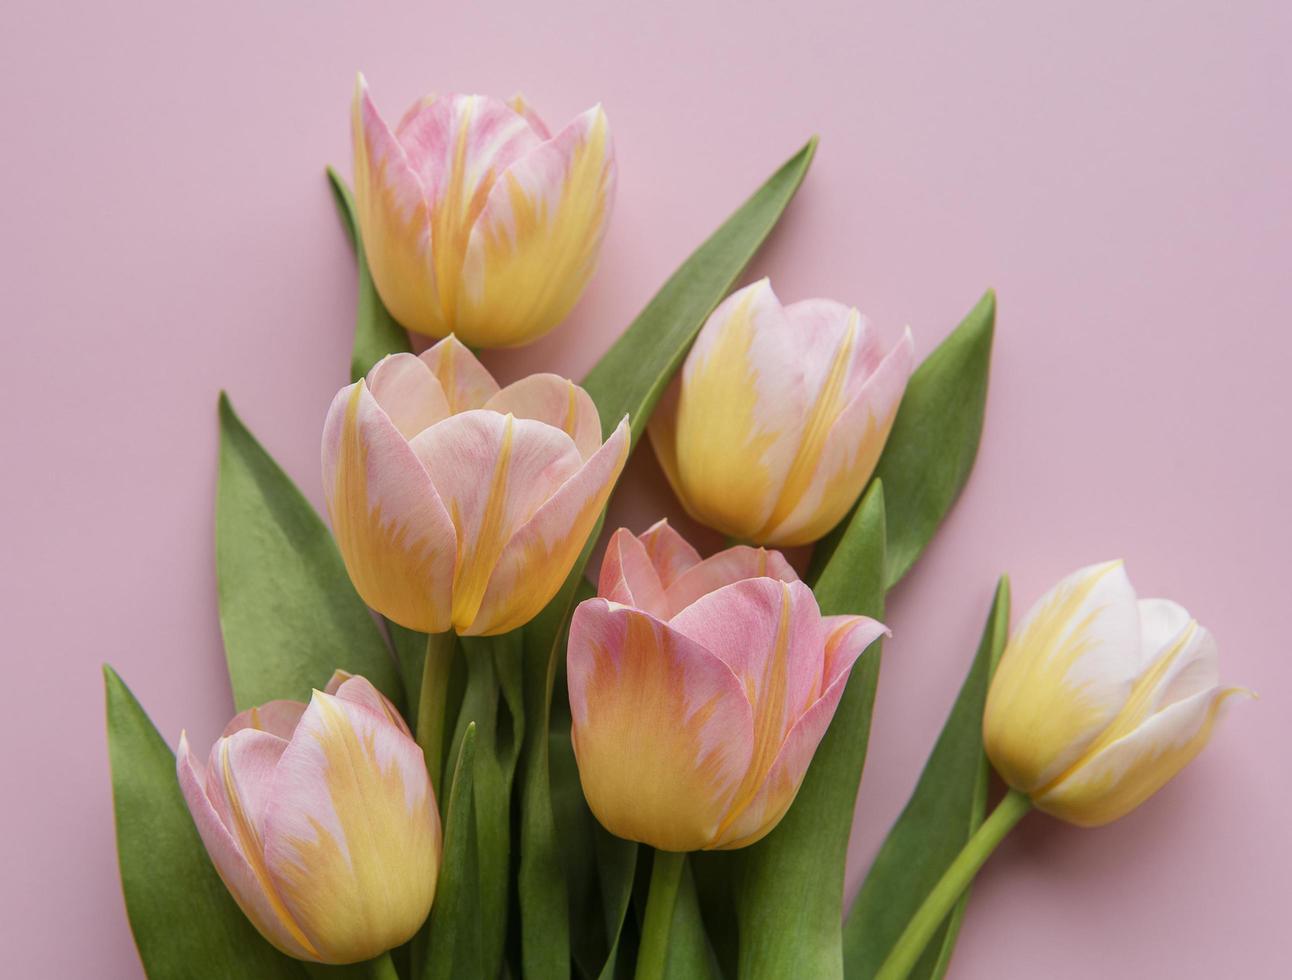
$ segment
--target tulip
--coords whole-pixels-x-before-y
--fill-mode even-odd
[[[628,455],[629,431],[626,417],[603,445],[598,413],[589,396],[572,382],[549,373],[530,376],[501,389],[465,346],[449,336],[421,355],[393,354],[380,361],[365,378],[341,390],[333,401],[325,424],[322,453],[325,495],[336,539],[356,589],[370,606],[404,627],[434,634],[452,629],[463,635],[494,635],[525,625],[557,593],[590,534]]]
[[[352,114],[356,210],[366,258],[377,290],[390,313],[408,329],[440,339],[453,332],[472,346],[505,347],[527,343],[545,334],[567,315],[583,291],[595,266],[613,198],[615,165],[606,116],[599,105],[578,116],[554,136],[519,96],[510,103],[478,95],[428,96],[413,106],[392,131],[379,113],[360,74],[357,81]]]
[[[219,874],[244,913],[271,944],[293,958],[340,965],[370,959],[409,940],[426,918],[433,900],[441,854],[441,825],[422,754],[396,709],[365,679],[338,671],[324,692],[315,691],[309,705],[280,699],[236,715],[213,747],[204,771],[181,734],[177,763],[179,782],[201,838]]]
[[[822,616],[812,593],[779,553],[740,545],[704,559],[663,521],[639,537],[622,528],[612,536],[600,576],[599,596],[579,604],[572,621],[568,649],[568,677],[574,748],[584,793],[594,814],[611,833],[671,852],[744,847],[773,830],[792,803],[812,757],[834,713],[856,658],[886,627],[863,616]]]
[[[1098,826],[1125,815],[1161,788],[1205,746],[1221,708],[1231,696],[1250,692],[1218,684],[1218,648],[1211,634],[1177,604],[1166,599],[1138,599],[1120,560],[1083,568],[1062,580],[1036,603],[1010,639],[991,686],[984,716],[984,746],[1001,778],[1042,810],[1080,826]]]
[[[909,331],[886,353],[874,330],[858,311],[829,300],[809,300],[782,307],[766,278],[733,294],[714,311],[700,332],[680,376],[649,425],[651,443],[670,483],[691,517],[738,540],[785,547],[809,543],[829,532],[852,506],[872,474],[889,433],[913,365],[913,342]]]

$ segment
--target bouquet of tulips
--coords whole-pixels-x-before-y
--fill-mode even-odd
[[[477,352],[533,341],[565,318],[592,275],[615,190],[615,162],[606,114],[597,106],[553,134],[525,103],[474,96],[427,97],[391,128],[359,79],[353,102],[354,190],[330,176],[359,264],[352,380],[320,415],[325,524],[222,398],[216,525],[220,618],[238,713],[206,754],[181,737],[174,756],[114,671],[105,670],[120,867],[131,925],[149,977],[635,978],[939,977],[946,971],[972,876],[1009,829],[1033,807],[1080,826],[1113,821],[1154,793],[1201,749],[1231,688],[1219,686],[1215,640],[1175,602],[1138,598],[1120,561],[1087,566],[1053,586],[1010,634],[1008,582],[1002,578],[960,693],[910,802],[882,846],[851,910],[845,906],[844,863],[877,683],[885,594],[916,562],[969,476],[981,432],[996,305],[990,292],[920,365],[909,330],[888,340],[852,307],[822,298],[782,304],[766,279],[731,290],[805,177],[816,141],[798,151],[687,259],[581,383],[542,373],[499,387]],[[689,516],[727,536],[730,546],[705,558],[666,521],[609,535],[595,585],[584,576],[628,454],[646,440]],[[989,761],[1007,787],[988,817]]]

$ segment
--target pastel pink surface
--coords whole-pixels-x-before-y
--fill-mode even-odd
[[[615,131],[620,185],[600,268],[573,318],[534,347],[485,358],[504,384],[534,369],[582,375],[682,258],[811,132],[823,136],[818,159],[784,225],[743,281],[769,273],[785,302],[821,295],[859,306],[891,342],[909,322],[922,358],[990,284],[1000,291],[1000,315],[986,435],[975,476],[935,545],[890,600],[888,642],[848,881],[854,884],[908,794],[967,665],[999,571],[1012,573],[1019,612],[1063,573],[1093,561],[1124,555],[1140,592],[1179,600],[1218,636],[1224,676],[1261,692],[1261,702],[1235,706],[1204,755],[1139,812],[1097,832],[1030,817],[977,883],[952,977],[1278,976],[1292,861],[1289,833],[1292,664],[1285,649],[1292,413],[1289,251],[1292,93],[1288,4],[1036,3],[743,5],[546,3],[427,5],[172,4],[56,5],[20,0],[7,6],[0,55],[8,101],[3,231],[6,479],[0,487],[0,571],[7,680],[21,692],[1,716],[8,801],[0,816],[6,975],[135,979],[142,974],[125,922],[113,848],[99,661],[115,664],[173,745],[183,725],[196,745],[209,745],[232,714],[216,619],[211,526],[219,387],[316,504],[321,504],[318,446],[324,411],[346,378],[354,293],[353,262],[321,172],[328,161],[349,173],[349,96],[359,67],[392,115],[428,89],[525,94],[547,120],[563,120],[602,100]],[[641,531],[662,513],[693,536],[649,453],[637,453],[612,520]]]

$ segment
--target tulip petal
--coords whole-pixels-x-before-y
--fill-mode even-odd
[[[508,100],[508,105],[528,122],[531,128],[540,139],[547,140],[551,137],[550,131],[543,121],[532,108],[522,94],[518,93]]]
[[[473,635],[492,635],[515,629],[529,621],[550,601],[564,582],[597,523],[627,459],[630,439],[626,415],[604,445],[585,463],[556,489],[531,517],[510,537],[494,568],[477,617],[466,632]]]
[[[432,242],[427,190],[373,102],[362,74],[357,79],[352,111],[352,130],[354,150],[354,193],[365,257],[381,299],[394,318],[410,329],[439,336],[447,332],[435,293],[432,268]]]
[[[646,613],[596,598],[581,603],[572,619],[568,652],[568,671],[573,743],[584,793],[597,819],[614,834],[670,851],[691,851],[709,845],[750,764],[753,742],[753,723],[750,708],[737,678],[727,666],[695,642]]]
[[[1099,826],[1125,815],[1153,795],[1197,755],[1210,739],[1212,728],[1227,700],[1234,695],[1251,696],[1241,688],[1214,688],[1192,694],[1151,716],[1139,727],[1102,749],[1034,801],[1038,808],[1079,826]]]
[[[714,554],[695,565],[679,576],[667,590],[667,607],[674,616],[702,596],[730,584],[751,578],[769,578],[787,582],[799,581],[799,577],[780,552],[747,546],[736,546]]]
[[[802,715],[792,727],[760,786],[743,807],[733,809],[724,821],[719,837],[711,847],[719,849],[733,849],[748,846],[769,833],[783,817],[795,798],[812,758],[834,715],[853,666],[863,651],[888,629],[874,619],[858,616],[835,616],[822,619],[827,631],[826,652],[826,687],[821,696]]]
[[[450,412],[454,414],[482,407],[499,391],[499,387],[491,375],[470,350],[451,334],[439,341],[419,356],[439,380],[448,401]]]
[[[601,423],[595,404],[583,389],[570,380],[554,374],[542,373],[528,376],[505,387],[492,397],[483,407],[503,414],[510,413],[518,417],[544,422],[565,432],[573,439],[583,460],[589,459],[602,445]]]
[[[244,729],[252,729],[267,732],[284,739],[290,739],[300,718],[306,707],[303,703],[292,700],[280,699],[246,709],[235,716],[223,730],[222,735],[226,737]]]
[[[661,583],[667,590],[679,576],[701,561],[698,551],[668,524],[667,519],[660,519],[639,537],[659,576]]]
[[[177,758],[177,775],[181,790],[204,845],[218,873],[242,911],[268,941],[287,955],[302,959],[318,960],[318,952],[286,910],[270,882],[259,850],[244,851],[219,814],[207,794],[205,777],[193,756],[185,734],[181,734]]]
[[[440,848],[440,822],[420,748],[382,715],[363,705],[316,691],[292,740],[279,761],[264,822],[265,861],[278,894],[327,962],[349,963],[371,958],[406,941],[424,921],[434,894]]]
[[[394,704],[379,691],[364,677],[350,674],[342,670],[337,669],[324,692],[328,694],[334,695],[342,700],[361,705],[381,716],[411,738],[411,732],[406,722]]]
[[[387,356],[377,363],[367,376],[366,382],[373,397],[401,434],[408,439],[450,414],[449,403],[437,378],[422,360],[410,353],[396,353]]]
[[[436,487],[456,527],[459,556],[453,579],[452,624],[459,633],[479,632],[474,625],[496,566],[513,536],[583,464],[574,442],[563,431],[544,423],[483,410],[473,410],[452,416],[425,431],[409,444],[433,475]],[[522,584],[522,590],[544,587],[545,573]]]
[[[1141,639],[1137,599],[1120,561],[1087,567],[1065,578],[1037,602],[1014,632],[1000,662],[989,691],[984,718],[984,745],[995,767],[1010,785],[1028,794],[1048,785],[1079,759],[1125,706],[1141,668],[1136,653]]]
[[[872,366],[874,344],[860,339],[851,369],[842,382],[843,398],[856,389],[850,400],[827,410],[827,398],[818,401],[819,418],[828,427],[822,439],[814,416],[772,515],[755,539],[786,547],[810,543],[825,535],[847,514],[871,477],[885,445],[914,363],[913,339],[908,328],[901,339],[877,364]]]
[[[355,588],[370,606],[401,625],[425,632],[442,632],[450,627],[451,584],[457,547],[456,531],[422,463],[361,381],[342,390],[333,401],[326,420],[323,437],[323,475],[325,494],[335,537]]]
[[[255,854],[260,853],[264,818],[276,765],[290,741],[276,735],[250,728],[244,728],[230,736],[219,738],[212,748],[206,773],[206,794],[224,824],[237,839],[244,853]]]
[[[462,271],[462,290],[456,310],[458,331],[467,341],[496,347],[522,344],[539,337],[564,319],[581,295],[595,267],[609,213],[615,182],[615,166],[606,115],[599,105],[579,116],[552,139],[540,144],[512,163],[494,185],[471,232]]]
[[[598,585],[598,595],[611,601],[640,609],[659,619],[667,619],[669,615],[663,587],[645,545],[626,528],[620,528],[612,535],[603,558]]]

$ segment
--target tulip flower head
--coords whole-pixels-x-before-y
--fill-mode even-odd
[[[886,352],[871,325],[856,311],[833,301],[816,299],[782,306],[765,278],[733,294],[714,311],[700,332],[680,375],[651,421],[649,431],[654,450],[674,490],[692,518],[737,539],[782,547],[811,543],[831,530],[853,505],[872,474],[889,433],[913,365],[913,343],[909,330]]]
[[[606,116],[600,105],[586,111],[554,136],[519,96],[510,103],[478,95],[428,96],[413,106],[392,131],[379,113],[360,74],[353,102],[354,175],[356,207],[366,258],[377,290],[390,313],[408,329],[440,339],[453,332],[473,347],[505,347],[527,343],[545,334],[566,316],[583,291],[595,266],[613,198],[615,165]]]
[[[812,757],[833,716],[855,660],[886,628],[862,616],[822,616],[812,593],[778,552],[746,547],[731,548],[705,560],[663,521],[638,538],[622,528],[611,539],[600,577],[599,597],[580,603],[571,624],[567,662],[573,743],[585,796],[598,819],[611,833],[669,851],[739,848],[758,841],[775,827],[792,803]]]
[[[309,705],[287,700],[273,701],[235,716],[212,748],[205,770],[193,757],[185,735],[181,735],[177,763],[179,782],[201,838],[219,874],[244,913],[271,944],[291,957],[339,965],[369,959],[407,941],[424,921],[432,904],[441,856],[441,825],[422,753],[396,709],[365,679],[338,671],[324,692],[315,692]]]
[[[1161,599],[1138,599],[1120,560],[1083,568],[1062,580],[1036,603],[1012,635],[991,685],[985,709],[984,741],[987,754],[1004,780],[1043,810],[1080,826],[1098,826],[1125,815],[1162,787],[1205,746],[1222,705],[1234,694],[1251,695],[1241,688],[1219,686],[1218,649],[1212,635],[1175,602]]]
[[[328,413],[323,436],[323,483],[336,539],[357,591],[372,608],[405,627],[430,633],[453,629],[464,635],[493,635],[523,626],[557,593],[582,549],[628,456],[629,431],[626,417],[603,445],[598,413],[589,396],[571,381],[548,373],[530,376],[501,389],[464,345],[450,336],[419,356],[394,353],[377,364],[366,378],[339,391]]]

